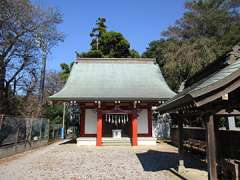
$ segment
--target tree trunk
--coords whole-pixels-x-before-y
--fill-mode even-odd
[[[4,58],[0,57],[0,114],[5,114],[6,112],[6,106],[5,108],[6,102],[5,86],[4,84],[6,72],[6,68],[5,68],[3,59]]]

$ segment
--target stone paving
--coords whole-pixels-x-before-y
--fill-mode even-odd
[[[156,146],[138,147],[127,147],[129,146],[121,147],[88,147],[78,146],[75,144],[62,144],[57,143],[35,150],[30,151],[0,160],[0,179],[3,180],[19,179],[23,180],[28,179],[91,179],[98,180],[102,179],[106,180],[117,179],[127,179],[131,180],[138,179],[150,179],[173,180],[180,178],[169,170],[171,168],[176,168],[177,162],[177,149],[174,147],[164,143]],[[200,171],[196,176],[202,179],[206,179],[206,171]]]

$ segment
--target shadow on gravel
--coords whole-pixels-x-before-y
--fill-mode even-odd
[[[136,155],[140,162],[145,172],[146,171],[150,171],[152,172],[164,170],[168,170],[172,168],[175,169],[177,169],[178,165],[178,154],[173,152],[165,152],[152,150],[148,150],[148,151],[144,153],[140,153],[136,154]],[[185,153],[184,156],[184,164],[186,168],[192,168],[202,170],[207,170],[207,165],[199,159],[195,157],[188,153]]]
[[[145,171],[149,171],[153,172],[163,170],[168,170],[171,168],[177,168],[178,158],[177,153],[164,152],[152,150],[148,150],[148,151],[144,153],[140,153],[136,154],[136,155],[140,162],[144,170]]]

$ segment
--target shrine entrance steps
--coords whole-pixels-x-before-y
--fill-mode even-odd
[[[118,138],[104,137],[103,136],[102,141],[103,146],[131,146],[131,139],[127,137]]]
[[[131,138],[127,137],[117,138],[107,137],[103,137],[102,140],[102,145],[105,146],[130,146],[132,145],[131,140]],[[77,145],[92,145],[96,146],[96,137],[78,137],[77,140]],[[157,139],[152,137],[138,137],[138,145],[148,145],[153,146],[151,145],[156,145],[156,143]]]
[[[131,139],[127,137],[117,138],[107,137],[103,137],[102,140],[102,145],[105,146],[131,146]],[[96,137],[80,137],[78,138],[77,139],[77,145],[96,145]]]

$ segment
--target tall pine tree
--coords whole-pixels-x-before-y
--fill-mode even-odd
[[[102,17],[99,17],[96,22],[96,28],[95,26],[90,34],[91,39],[92,37],[91,46],[91,50],[97,50],[99,49],[98,44],[99,46],[99,38],[101,38],[101,37],[106,31],[107,26],[105,25],[106,19]]]
[[[161,40],[152,42],[150,44],[143,56],[148,57],[158,57],[164,75],[172,89],[177,90],[182,81],[190,77],[213,61],[218,57],[230,50],[235,45],[240,42],[240,1],[228,0],[194,0],[190,1],[186,1],[185,5],[186,11],[183,16],[183,17],[177,20],[175,24],[162,33],[165,38]]]
[[[119,32],[111,31],[107,31],[106,20],[105,18],[101,17],[99,17],[96,22],[96,27],[93,28],[91,34],[90,32],[90,36],[92,39],[91,44],[90,42],[91,47],[90,51],[80,53],[76,52],[76,56],[82,58],[87,58],[85,57],[92,58],[100,58],[107,57],[112,58],[135,57],[133,58],[140,57],[139,53],[133,49],[130,49],[130,44],[124,36]]]

